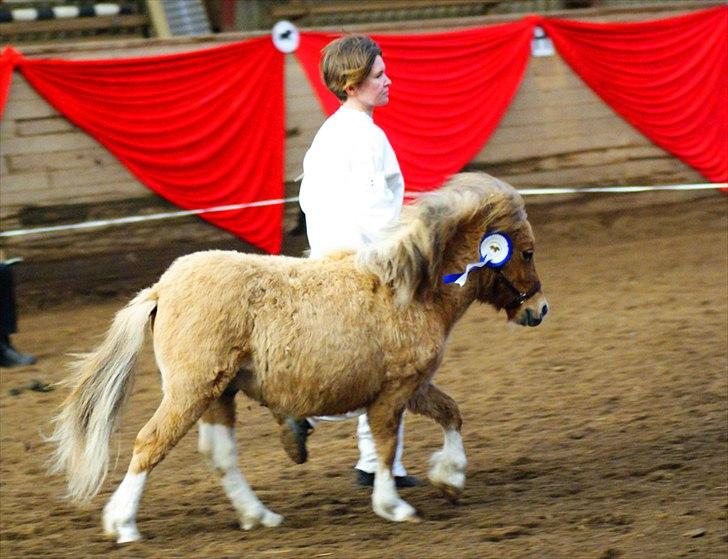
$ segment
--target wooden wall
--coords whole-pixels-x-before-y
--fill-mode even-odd
[[[471,161],[469,168],[481,169],[523,187],[678,183],[703,181],[699,174],[658,148],[624,122],[593,94],[557,56],[531,59],[524,81],[513,103],[488,145]],[[16,72],[0,129],[0,230],[5,231],[174,210],[171,205],[146,189],[98,143],[57,114]],[[254,250],[246,244],[194,217],[97,229],[0,239],[5,256],[22,256],[26,260],[16,268],[21,298],[28,304],[40,306],[78,294],[111,294],[137,288],[153,280],[176,256],[196,250],[217,247]],[[301,173],[301,160],[324,116],[298,63],[290,54],[286,61],[286,195],[298,194],[294,178]],[[70,45],[23,49],[27,56],[76,59],[139,56],[192,50],[243,38],[240,34],[201,39]],[[664,17],[672,13],[602,14],[591,10],[585,16],[604,20]],[[285,234],[284,253],[297,255],[305,248],[305,237]],[[286,206],[286,232],[295,226],[298,214],[297,205]],[[493,17],[458,23],[474,25],[492,23]]]

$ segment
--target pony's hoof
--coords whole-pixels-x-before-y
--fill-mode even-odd
[[[373,504],[373,511],[379,516],[388,520],[396,522],[420,522],[421,518],[417,514],[417,510],[404,500],[399,499],[393,502],[380,504]]]
[[[129,526],[107,527],[105,522],[104,530],[105,536],[109,539],[115,539],[117,544],[123,544],[139,541],[143,538],[136,527],[137,526]]]
[[[428,478],[433,486],[439,489],[447,501],[455,504],[459,499],[462,493],[465,483],[465,471],[466,461],[464,455],[457,456],[447,455],[442,451],[435,452],[430,461],[432,466],[428,474]]]
[[[452,504],[457,504],[462,494],[462,489],[443,483],[432,483],[436,488],[440,490],[445,499]]]
[[[142,537],[134,523],[115,520],[105,511],[103,518],[103,527],[105,536],[110,539],[115,539],[117,544],[129,543],[142,540]]]
[[[283,522],[283,516],[266,509],[254,515],[247,516],[241,521],[241,525],[244,530],[251,530],[260,526],[269,527],[277,527]]]
[[[262,520],[261,519],[261,524],[266,527],[276,527],[280,525],[283,521],[283,516],[279,514],[275,513],[271,511],[267,511]]]
[[[119,544],[130,543],[138,541],[142,539],[141,535],[136,528],[126,530],[124,529],[119,530],[118,537],[116,543]]]

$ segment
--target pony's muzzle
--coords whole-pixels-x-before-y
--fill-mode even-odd
[[[518,317],[517,323],[523,326],[535,327],[541,324],[549,310],[548,304],[544,297],[540,296],[533,301],[529,301],[522,309],[522,311]]]

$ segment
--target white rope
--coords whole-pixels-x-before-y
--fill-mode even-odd
[[[518,191],[524,196],[533,195],[553,195],[575,193],[633,193],[651,191],[671,191],[717,189],[728,187],[728,183],[703,183],[701,184],[687,184],[675,185],[653,186],[633,186],[611,187],[559,188],[523,189]]]
[[[268,200],[250,203],[220,206],[202,209],[160,213],[103,220],[98,220],[79,223],[28,229],[22,229],[0,232],[0,238],[18,237],[23,236],[74,230],[91,229],[115,225],[134,223],[175,218],[185,216],[202,214],[289,203],[299,201],[298,196],[289,198]],[[521,195],[526,196],[556,195],[582,193],[633,193],[651,191],[683,191],[728,188],[728,183],[704,183],[700,184],[690,184],[655,186],[590,187],[574,188],[527,188],[517,190]],[[425,193],[407,193],[405,197],[414,198],[420,196]]]
[[[106,226],[141,222],[159,220],[206,213],[212,213],[254,207],[276,205],[299,200],[297,197],[283,199],[275,199],[242,204],[228,205],[202,209],[160,213],[103,220],[98,220],[72,224],[6,231],[0,233],[0,237],[12,237],[62,231],[97,228]]]

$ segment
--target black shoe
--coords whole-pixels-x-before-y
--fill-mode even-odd
[[[291,460],[297,464],[304,464],[307,460],[307,455],[306,442],[310,431],[314,429],[306,419],[295,419],[289,416],[281,425],[280,437],[285,451]]]
[[[414,487],[422,484],[421,480],[414,476],[406,475],[404,476],[395,476],[395,484],[397,488],[405,488]]]
[[[14,349],[10,344],[0,343],[0,367],[13,367],[30,365],[36,363],[36,358],[30,355],[23,354]]]
[[[375,474],[366,472],[355,467],[356,475],[356,484],[362,487],[372,487],[374,484]],[[421,484],[421,482],[418,477],[406,475],[407,476],[395,476],[395,484],[397,488],[405,488],[417,486]]]
[[[373,486],[374,482],[375,474],[366,472],[355,467],[356,477],[356,485],[363,487],[369,487]]]

